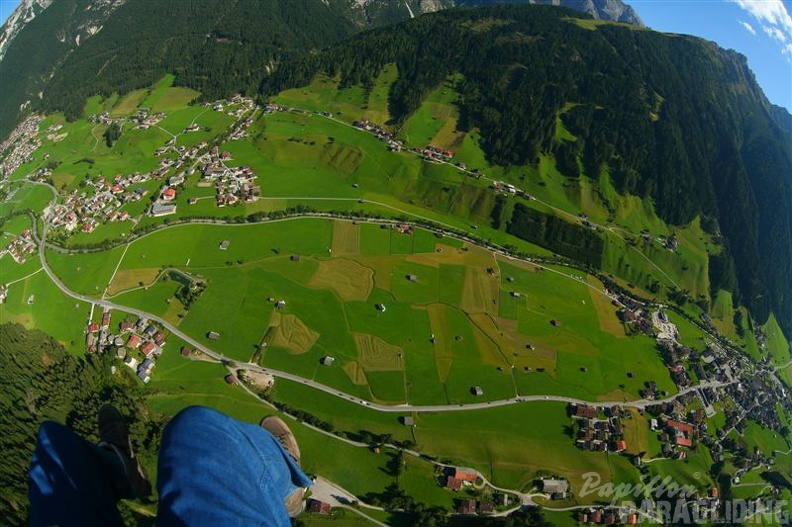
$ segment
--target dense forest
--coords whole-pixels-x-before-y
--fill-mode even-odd
[[[578,177],[581,165],[585,174],[596,179],[605,168],[619,191],[652,199],[659,216],[671,225],[684,225],[703,213],[713,220],[727,245],[721,269],[736,269],[736,281],[722,281],[762,324],[773,309],[786,330],[792,330],[791,268],[792,264],[792,180],[792,151],[779,124],[785,121],[763,96],[743,56],[692,36],[668,35],[616,24],[591,25],[584,15],[563,9],[537,6],[498,6],[490,8],[436,13],[388,29],[371,31],[302,61],[284,65],[263,81],[263,95],[308,84],[319,71],[340,78],[343,85],[370,85],[385,64],[396,63],[400,74],[390,93],[390,111],[396,126],[414,112],[427,94],[454,73],[461,73],[457,86],[462,127],[480,129],[481,144],[491,163],[502,165],[536,164],[541,154],[556,154],[561,169],[570,177]],[[558,115],[577,139],[573,142],[557,139],[555,132]]]
[[[546,214],[528,207],[521,203],[516,203],[511,220],[507,225],[507,232],[525,240],[550,249],[558,254],[589,265],[596,269],[601,266],[604,243],[602,239],[591,229],[568,222],[550,214]]]
[[[87,0],[57,0],[33,20],[13,41],[0,65],[0,92],[4,93],[0,107],[0,137],[5,137],[18,121],[21,104],[28,99],[39,112],[63,111],[71,118],[81,117],[86,98],[96,94],[124,93],[150,85],[167,73],[176,74],[178,84],[199,90],[209,100],[240,92],[255,93],[268,69],[349,36],[359,29],[344,10],[318,0],[237,1],[207,0],[172,3],[153,0],[128,0],[104,20],[99,6],[111,4]],[[87,27],[102,28],[88,40]],[[41,101],[31,96],[42,91]]]
[[[90,357],[83,360],[69,354],[57,341],[38,331],[29,331],[19,324],[0,324],[0,383],[4,387],[0,399],[0,449],[3,453],[3,460],[0,464],[0,515],[3,525],[20,526],[27,524],[27,472],[39,424],[45,420],[54,420],[66,424],[81,435],[91,440],[98,440],[97,411],[102,402],[113,402],[127,418],[138,454],[147,466],[155,467],[156,453],[163,422],[148,411],[143,401],[142,389],[135,379],[109,375],[111,357]],[[122,508],[125,517],[134,523],[140,523],[130,509]]]

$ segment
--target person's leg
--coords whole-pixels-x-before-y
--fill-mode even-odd
[[[99,447],[85,440],[61,424],[49,421],[41,425],[29,472],[30,526],[58,525],[62,527],[95,525],[100,526],[124,526],[116,506],[117,500],[114,489],[114,481],[123,476],[124,468],[121,461],[115,453]]]
[[[182,411],[167,425],[163,435],[159,458],[157,484],[159,495],[158,525],[169,526],[265,525],[269,527],[289,526],[290,522],[284,502],[297,488],[312,485],[309,480],[275,437],[259,426],[240,422],[211,409],[200,407],[191,407]]]

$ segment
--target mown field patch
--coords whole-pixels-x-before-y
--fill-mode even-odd
[[[358,254],[360,250],[360,225],[354,222],[344,221],[339,220],[334,222],[333,227],[332,249],[333,255],[346,254]]]
[[[309,328],[296,316],[292,314],[282,314],[275,311],[270,321],[270,327],[277,327],[276,331],[272,335],[272,345],[279,346],[286,348],[293,354],[300,354],[308,352],[313,346],[319,337],[319,334]]]
[[[353,337],[355,341],[358,352],[358,363],[366,372],[379,371],[399,371],[403,370],[402,351],[400,347],[390,344],[379,338],[373,335],[361,333],[353,333]]]
[[[133,288],[149,285],[156,279],[160,272],[159,268],[143,268],[139,269],[133,269],[119,270],[115,275],[107,291],[108,295],[112,296]]]
[[[453,364],[453,353],[451,349],[451,342],[452,336],[446,321],[446,306],[439,304],[433,304],[427,307],[432,334],[434,355],[438,378],[441,383],[445,383]]]
[[[351,260],[332,258],[334,259],[320,261],[314,274],[308,283],[310,287],[325,288],[334,291],[342,301],[365,301],[372,291],[374,271]]]
[[[497,313],[497,304],[499,293],[499,280],[485,269],[477,267],[467,267],[465,275],[464,285],[460,307],[468,313]]]

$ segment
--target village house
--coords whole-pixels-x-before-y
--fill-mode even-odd
[[[565,499],[569,488],[569,484],[567,481],[553,478],[541,479],[542,492],[551,496],[551,499],[556,500]]]
[[[308,512],[312,514],[327,515],[331,514],[331,506],[327,503],[314,498],[309,498],[306,503],[306,508]]]

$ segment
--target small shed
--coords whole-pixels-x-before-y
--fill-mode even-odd
[[[483,395],[483,391],[481,387],[479,386],[473,386],[471,390],[473,394],[477,396],[481,396]]]
[[[234,375],[229,373],[225,377],[226,384],[233,385],[237,383],[237,379]]]
[[[320,361],[322,365],[327,366],[332,366],[335,360],[335,358],[331,356],[324,356]]]
[[[301,258],[299,254],[295,254],[290,257],[290,259],[291,261],[296,262],[300,261]]]
[[[190,355],[191,351],[187,346],[183,346],[180,351],[180,353],[182,356],[187,357]]]
[[[222,250],[227,250],[230,245],[230,241],[228,240],[222,240],[219,245],[219,249]]]
[[[375,305],[375,308],[380,312],[385,312],[386,310],[386,306],[383,304],[379,303]]]
[[[408,281],[413,282],[417,282],[418,279],[416,275],[412,274],[408,274],[406,277]]]
[[[210,331],[207,336],[210,340],[218,340],[220,336],[219,333],[218,333],[214,331]]]
[[[413,426],[415,425],[413,416],[404,416],[402,419],[403,424],[406,426]]]

